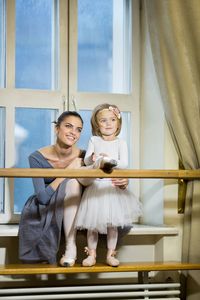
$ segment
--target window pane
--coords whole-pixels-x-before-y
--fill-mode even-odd
[[[89,0],[78,0],[78,90],[81,91],[96,92],[119,93],[130,93],[130,88],[131,72],[130,68],[131,64],[131,42],[130,38],[131,24],[130,12],[131,0],[97,0],[93,1]]]
[[[16,108],[15,115],[15,138],[16,160],[16,167],[23,168],[29,168],[28,156],[34,151],[44,146],[48,145],[52,143],[54,139],[54,125],[50,123],[56,119],[57,111],[52,109],[45,109],[23,108]],[[14,209],[15,213],[19,213],[28,197],[33,193],[33,187],[31,178],[16,178],[14,188],[14,199],[15,205]]]
[[[91,129],[90,121],[92,112],[89,110],[80,110],[79,112],[84,122],[84,124],[80,139],[78,143],[78,146],[82,149],[86,150],[88,145],[89,140],[92,134]]]
[[[0,86],[1,88],[5,86],[5,2],[4,0],[0,0]]]
[[[57,8],[54,4],[59,2],[51,0],[16,0],[16,75],[15,84],[17,88],[47,89],[51,90],[57,88],[56,78],[57,78],[56,69],[58,65],[57,60],[57,49],[58,43],[55,42],[58,37],[57,29],[58,30],[56,14]]]
[[[5,166],[5,109],[1,107],[0,108],[0,144],[0,168],[4,168]],[[0,213],[4,212],[4,178],[0,178]]]
[[[84,123],[83,129],[81,135],[81,137],[78,143],[78,145],[81,149],[85,149],[86,151],[88,144],[89,140],[92,134],[91,129],[90,121],[92,113],[90,110],[80,110],[79,112],[81,115],[83,119]],[[130,112],[122,112],[122,121],[123,119],[121,131],[119,137],[127,141],[128,147],[130,149],[130,138],[131,134],[130,129],[130,116],[131,116]],[[129,152],[129,166],[130,164],[130,151]]]

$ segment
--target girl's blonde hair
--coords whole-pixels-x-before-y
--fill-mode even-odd
[[[118,127],[116,132],[116,136],[119,135],[119,134],[121,130],[122,122],[121,114],[119,109],[116,105],[106,103],[102,104],[101,104],[94,108],[91,119],[92,133],[95,136],[101,136],[101,131],[100,133],[97,117],[98,113],[105,109],[112,111],[116,115],[118,123]]]

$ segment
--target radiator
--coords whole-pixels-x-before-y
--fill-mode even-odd
[[[106,285],[84,286],[53,287],[18,288],[0,289],[0,300],[6,300],[10,299],[21,300],[28,299],[32,300],[37,299],[102,299],[100,298],[109,299],[130,299],[139,300],[143,299],[160,300],[164,299],[171,300],[180,300],[180,283],[158,283],[154,284],[140,284]]]

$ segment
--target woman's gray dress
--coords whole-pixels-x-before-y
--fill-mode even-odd
[[[63,214],[63,201],[65,194],[65,190],[67,179],[63,181],[59,187],[55,192],[49,184],[56,178],[33,178],[33,182],[35,191],[35,194],[30,197],[25,204],[22,212],[19,227],[19,257],[22,262],[27,263],[33,263],[46,262],[54,265],[57,261],[56,257],[60,242]],[[30,168],[53,168],[41,153],[36,151],[29,156]]]

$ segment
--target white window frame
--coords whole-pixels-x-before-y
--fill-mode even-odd
[[[131,24],[132,20],[131,7],[131,2],[124,0],[122,1],[118,0],[113,2],[113,86],[112,90],[116,91],[118,94],[123,93],[128,94],[132,87],[132,81],[131,83],[132,73],[131,65],[128,57],[132,58],[131,54],[132,48],[132,29]]]

